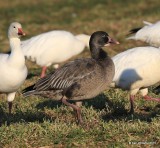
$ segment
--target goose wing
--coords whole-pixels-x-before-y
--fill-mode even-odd
[[[92,76],[94,72],[96,67],[96,63],[94,59],[78,59],[74,61],[72,61],[66,64],[60,68],[41,79],[35,84],[34,89],[39,90],[48,90],[53,89],[58,90],[62,89],[62,90],[69,87],[79,80],[81,80],[87,77],[91,77]]]
[[[157,22],[153,24],[152,24],[148,22],[144,22],[145,24],[145,26],[140,28],[136,28],[131,30],[130,33],[131,34],[136,33],[132,36],[127,38],[127,39],[140,40],[144,42],[148,43],[153,46],[158,47],[160,46],[159,40],[160,36],[159,37],[160,31],[160,21]]]

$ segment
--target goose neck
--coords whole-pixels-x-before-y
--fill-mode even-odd
[[[18,66],[19,65],[20,66],[25,64],[25,59],[23,53],[21,49],[21,43],[19,38],[10,38],[9,41],[10,41],[11,53],[9,57],[9,61],[11,65],[17,65]]]
[[[17,49],[21,48],[20,47],[20,39],[18,38],[10,38],[9,40],[10,42],[10,46],[12,50]]]
[[[90,47],[91,54],[92,58],[93,58],[97,60],[101,60],[106,59],[108,55],[107,54],[101,47],[97,47],[97,46],[91,44]]]

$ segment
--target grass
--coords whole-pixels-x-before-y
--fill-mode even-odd
[[[129,115],[128,112],[130,106],[127,92],[115,89],[111,89],[104,92],[92,100],[85,101],[82,110],[82,115],[85,123],[82,127],[77,125],[76,126],[74,115],[71,108],[65,106],[60,102],[56,102],[51,100],[38,97],[23,98],[20,92],[22,89],[36,81],[39,77],[40,69],[37,65],[27,61],[27,65],[29,69],[29,77],[16,95],[13,107],[13,114],[9,116],[5,95],[1,95],[0,104],[0,147],[4,147],[8,148],[13,147],[82,147],[158,147],[160,144],[160,134],[159,130],[160,126],[160,105],[154,102],[150,102],[144,101],[138,94],[135,103],[135,115]],[[97,30],[105,30],[112,36],[118,40],[121,44],[117,46],[111,47],[107,50],[111,56],[116,54],[129,48],[145,45],[145,43],[133,41],[126,41],[125,36],[131,28],[142,26],[142,21],[144,20],[152,22],[158,21],[160,12],[159,5],[160,4],[159,0],[135,0],[134,2],[129,0],[116,0],[112,1],[100,0],[83,0],[79,1],[71,0],[66,1],[64,0],[44,0],[34,1],[29,0],[25,1],[15,0],[14,1],[7,0],[3,1],[0,1],[0,17],[1,21],[0,26],[0,52],[7,52],[9,48],[7,36],[7,30],[10,23],[15,20],[21,22],[23,26],[23,29],[27,34],[26,38],[51,30],[59,29],[71,31],[75,34],[82,33],[90,34]],[[88,57],[90,53],[86,50],[81,54],[73,58],[74,59],[78,57]],[[152,92],[152,88],[150,88],[149,95],[155,96]],[[142,144],[137,142],[147,142]],[[51,71],[52,67],[48,70]]]

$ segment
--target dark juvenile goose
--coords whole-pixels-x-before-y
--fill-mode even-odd
[[[96,96],[103,91],[109,86],[112,81],[113,77],[114,77],[115,69],[113,62],[109,56],[107,54],[101,47],[105,46],[109,46],[111,44],[118,44],[120,43],[116,41],[109,37],[109,35],[105,32],[101,31],[97,31],[92,34],[89,42],[91,55],[91,58],[79,59],[70,62],[61,67],[55,71],[38,80],[34,85],[30,86],[23,90],[23,95],[26,97],[32,95],[37,95],[54,99],[55,100],[60,100],[65,104],[72,107],[76,112],[76,116],[78,120],[79,123],[82,123],[81,113],[81,109],[77,106],[68,102],[68,100],[72,100],[79,101],[92,98]]]

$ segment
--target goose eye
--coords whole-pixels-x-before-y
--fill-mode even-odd
[[[13,28],[16,28],[14,25]]]

